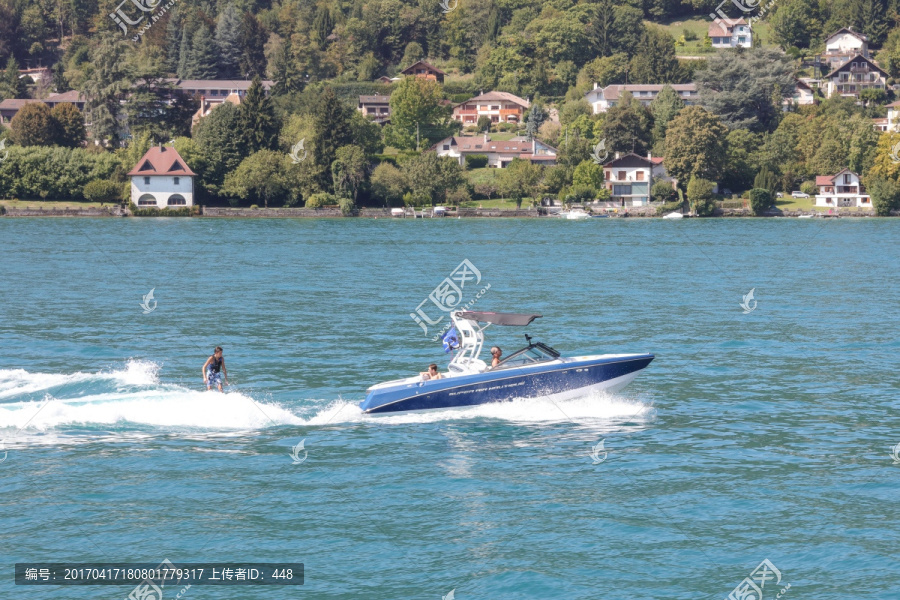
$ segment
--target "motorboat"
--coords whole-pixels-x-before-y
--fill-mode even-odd
[[[421,375],[381,383],[368,388],[366,398],[359,406],[365,413],[374,414],[464,407],[524,398],[548,397],[553,400],[563,400],[584,395],[595,390],[617,391],[629,384],[654,358],[654,354],[599,354],[564,358],[555,349],[524,334],[528,345],[510,354],[493,368],[479,358],[484,342],[484,331],[490,326],[526,326],[543,315],[533,314],[457,311],[451,314],[452,327],[443,338],[445,350],[455,352],[446,372],[439,378],[427,378]]]
[[[559,216],[564,218],[568,220],[579,220],[591,218],[591,215],[582,209],[574,209],[567,211],[563,211],[559,213]]]
[[[683,214],[679,212],[671,212],[673,213],[669,213],[662,217],[664,219],[680,219],[685,218]]]

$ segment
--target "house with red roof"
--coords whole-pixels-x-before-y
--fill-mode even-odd
[[[492,91],[471,98],[453,107],[452,115],[453,119],[466,125],[475,125],[480,117],[485,116],[489,118],[492,123],[523,123],[525,111],[530,107],[529,101],[508,92]]]
[[[522,139],[518,140],[498,141],[491,140],[488,134],[482,136],[451,136],[437,143],[431,148],[441,157],[447,156],[458,160],[461,165],[465,163],[465,155],[483,155],[487,156],[489,168],[506,168],[513,159],[517,158],[530,161],[535,164],[548,165],[556,165],[557,150],[535,139],[528,140]]]
[[[443,83],[446,73],[436,67],[425,61],[418,61],[400,72],[406,76],[412,76],[429,80],[433,80],[439,83]]]
[[[834,208],[843,207],[849,207],[872,208],[871,198],[866,192],[857,174],[846,168],[833,176],[816,176],[815,183],[819,190],[815,198],[815,206]]]
[[[174,147],[159,145],[150,148],[127,175],[131,178],[131,202],[140,208],[180,208],[193,206],[193,196],[194,190],[193,179],[196,175],[187,165]]]
[[[708,26],[708,36],[711,40],[711,44],[713,48],[732,48],[741,47],[748,48],[752,47],[752,32],[750,23],[742,18],[735,19],[718,17]]]

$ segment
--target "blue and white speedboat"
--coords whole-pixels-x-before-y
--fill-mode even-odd
[[[493,368],[479,358],[484,342],[484,330],[492,324],[504,326],[525,326],[542,315],[461,311],[450,314],[454,328],[450,330],[449,343],[455,354],[442,378],[425,380],[422,375],[381,383],[370,387],[360,409],[369,414],[454,408],[525,398],[548,397],[553,400],[562,400],[580,396],[595,390],[618,391],[632,381],[655,357],[651,354],[604,354],[565,358],[548,345],[534,341],[526,334],[527,346],[511,354]]]

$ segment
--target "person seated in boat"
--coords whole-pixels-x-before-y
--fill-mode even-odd
[[[492,358],[491,367],[496,367],[500,362],[502,354],[502,350],[498,347],[495,346],[491,348],[491,352]]]
[[[425,372],[421,372],[420,374],[424,380],[431,380],[442,379],[443,375],[438,372],[438,368],[436,364],[429,364],[429,370]]]

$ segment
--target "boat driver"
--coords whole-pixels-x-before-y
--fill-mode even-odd
[[[491,352],[492,358],[491,367],[496,367],[500,363],[500,359],[502,355],[502,351],[499,347],[495,346],[491,348]]]
[[[419,373],[425,381],[430,380],[442,379],[443,375],[438,372],[438,368],[436,364],[432,363],[429,367],[428,371]]]

